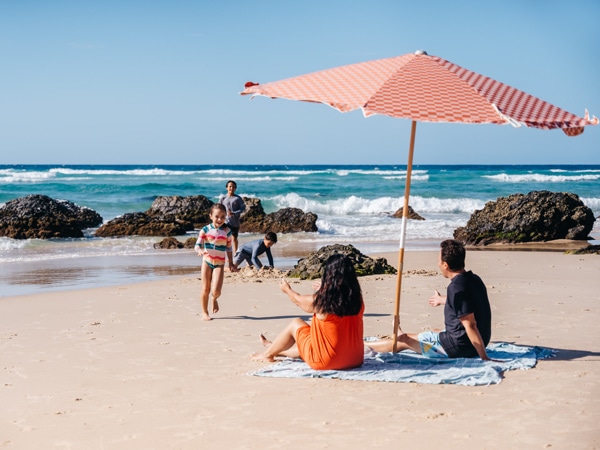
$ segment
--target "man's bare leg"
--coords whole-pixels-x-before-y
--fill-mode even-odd
[[[397,351],[408,350],[413,350],[418,353],[421,353],[420,344],[416,337],[419,335],[403,333],[398,336],[397,343]],[[393,351],[393,339],[381,339],[383,340],[365,342],[365,345],[372,350],[380,353],[391,352]]]

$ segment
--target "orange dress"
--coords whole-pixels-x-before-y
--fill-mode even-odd
[[[330,314],[323,320],[318,319],[314,314],[311,326],[304,326],[297,329],[296,339],[300,356],[313,370],[331,370],[348,369],[361,366],[364,358],[363,325],[364,302],[358,315],[342,317]]]

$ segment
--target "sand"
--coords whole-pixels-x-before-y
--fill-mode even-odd
[[[259,332],[273,338],[290,319],[302,313],[279,290],[278,279],[227,274],[219,311],[212,322],[201,321],[199,298],[200,282],[197,276],[181,276],[140,284],[0,298],[0,447],[10,449],[212,449],[349,448],[468,449],[524,448],[581,449],[600,448],[599,364],[600,258],[596,255],[569,255],[559,252],[469,251],[467,265],[487,283],[493,310],[493,340],[560,350],[555,358],[541,361],[532,370],[508,372],[500,385],[481,387],[309,379],[272,379],[247,375],[266,364],[250,360],[250,354],[260,350]],[[443,326],[442,310],[426,304],[433,289],[444,290],[448,282],[436,271],[436,252],[406,252],[401,309],[401,327],[408,332]],[[373,276],[360,278],[366,304],[365,335],[379,336],[391,333],[396,276]],[[311,281],[293,281],[294,288],[310,293]],[[396,254],[386,254],[389,262],[396,266]]]

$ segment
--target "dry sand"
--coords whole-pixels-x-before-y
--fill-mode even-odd
[[[277,278],[258,278],[227,274],[220,311],[212,322],[201,322],[198,277],[190,276],[132,285],[0,299],[0,401],[0,447],[10,449],[179,449],[332,448],[485,449],[508,448],[539,449],[600,449],[599,366],[600,257],[596,255],[567,255],[559,252],[473,251],[467,255],[468,268],[481,275],[488,286],[493,310],[493,340],[560,350],[555,358],[541,361],[533,370],[507,372],[501,384],[484,387],[306,379],[274,379],[247,375],[265,364],[249,360],[249,354],[260,350],[259,332],[273,338],[290,319],[301,313],[280,291]],[[448,283],[436,272],[436,252],[407,252],[401,309],[401,327],[408,332],[443,326],[443,309],[428,307],[427,300],[434,288],[443,291]],[[396,276],[361,277],[366,305],[365,335],[390,334]],[[302,292],[310,292],[312,282],[302,280],[293,286]],[[396,266],[396,255],[387,253],[388,261]]]

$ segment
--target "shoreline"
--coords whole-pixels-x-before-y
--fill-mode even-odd
[[[20,262],[12,262],[8,264],[0,264],[0,298],[65,291],[134,284],[179,276],[199,274],[201,261],[193,251],[188,249],[162,250],[160,254],[142,255],[92,256],[86,257]],[[590,245],[589,241],[558,240],[541,243],[507,244],[494,244],[483,247],[467,246],[468,252],[508,251],[563,252],[582,249]],[[275,267],[282,270],[289,270],[302,258],[321,247],[321,244],[292,241],[283,242],[274,248]],[[362,253],[372,257],[387,255],[388,263],[397,268],[397,243],[387,243],[359,244],[355,245]],[[439,241],[432,242],[421,248],[406,248],[405,255],[422,252],[437,251]],[[241,245],[252,238],[240,239]]]
[[[292,318],[303,315],[280,291],[277,279],[244,279],[228,273],[220,300],[221,310],[211,322],[202,322],[199,302],[200,280],[189,275],[133,284],[0,298],[2,368],[0,382],[4,408],[0,412],[0,432],[3,448],[69,447],[94,449],[165,448],[391,448],[399,445],[408,448],[561,448],[584,449],[600,447],[598,394],[600,382],[597,370],[598,279],[600,260],[597,255],[573,255],[554,252],[509,251],[467,252],[467,268],[481,276],[487,285],[492,305],[492,340],[558,350],[555,358],[540,361],[532,370],[506,372],[501,384],[483,387],[311,379],[278,379],[254,377],[247,374],[265,365],[248,357],[260,349],[259,333],[274,337]],[[412,332],[441,326],[444,312],[426,303],[433,289],[444,290],[448,282],[437,271],[437,251],[413,252],[406,256],[400,312],[402,328]],[[396,275],[359,277],[365,300],[364,336],[382,336],[391,332]],[[290,280],[300,292],[310,292],[312,281]],[[396,252],[381,253],[395,266]]]

